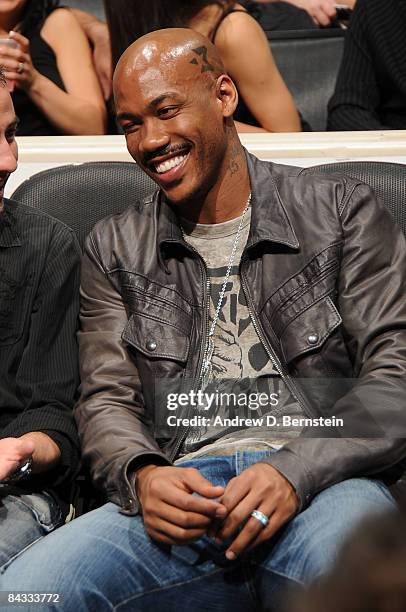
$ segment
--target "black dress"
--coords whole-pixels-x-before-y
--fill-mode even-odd
[[[20,121],[17,134],[19,136],[30,136],[55,135],[60,133],[23,90],[15,88],[12,95],[15,111]],[[45,40],[40,35],[42,24],[36,30],[30,33],[23,32],[23,35],[27,37],[30,41],[30,51],[33,64],[36,69],[43,75],[48,78],[64,91],[65,89],[61,76],[57,67],[55,53]]]

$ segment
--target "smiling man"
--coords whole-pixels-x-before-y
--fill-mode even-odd
[[[78,383],[77,350],[75,336],[78,307],[80,250],[72,231],[60,223],[34,209],[3,198],[5,183],[17,165],[17,144],[15,138],[17,121],[4,76],[0,74],[0,352],[0,572],[4,571],[22,551],[64,522],[69,510],[69,481],[78,466],[78,440],[72,412],[74,396]]]
[[[10,567],[0,583],[1,590],[34,590],[60,594],[61,602],[50,607],[68,611],[275,610],[285,589],[306,583],[330,568],[345,535],[362,516],[396,506],[386,486],[406,452],[404,440],[381,436],[388,413],[391,425],[404,416],[406,359],[405,239],[368,187],[348,179],[307,175],[299,169],[264,163],[243,151],[232,118],[237,102],[236,88],[224,71],[214,46],[191,30],[173,29],[154,32],[138,40],[122,56],[114,77],[116,107],[131,156],[161,187],[152,196],[97,224],[87,241],[83,270],[80,344],[82,376],[81,398],[76,411],[85,457],[90,463],[95,483],[103,489],[111,502],[50,535]],[[306,424],[305,431],[276,429],[286,421]],[[226,407],[217,387],[229,389],[233,404]],[[261,409],[262,419],[245,419],[243,414]],[[337,428],[346,419],[345,438]],[[228,427],[236,413],[238,426]]]

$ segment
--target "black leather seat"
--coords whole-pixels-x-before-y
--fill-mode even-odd
[[[12,195],[13,199],[40,209],[63,222],[75,231],[81,245],[96,222],[107,215],[123,211],[132,203],[154,191],[158,187],[134,162],[109,162],[91,162],[75,165],[66,165],[45,170],[34,175],[19,185]]]
[[[333,93],[344,46],[344,31],[337,28],[326,30],[302,30],[281,32],[277,31],[267,32],[269,43],[279,69],[291,93],[302,116],[310,125],[313,131],[322,131],[326,129],[328,101]]]

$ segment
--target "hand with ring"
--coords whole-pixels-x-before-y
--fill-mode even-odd
[[[280,528],[284,524],[295,515],[299,504],[297,496],[293,487],[285,477],[269,464],[263,463],[257,463],[244,470],[240,475],[230,480],[226,487],[223,495],[219,501],[227,508],[228,513],[216,535],[216,542],[226,542],[236,534],[234,540],[229,544],[225,554],[230,561],[234,560],[245,551],[253,548],[272,537]]]
[[[0,64],[3,68],[6,79],[13,82],[17,88],[29,91],[40,74],[34,67],[32,61],[29,49],[29,40],[17,32],[13,31],[9,33],[9,38],[17,43],[17,47],[8,46],[0,44]]]

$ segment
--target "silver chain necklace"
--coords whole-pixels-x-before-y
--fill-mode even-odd
[[[229,260],[225,277],[223,282],[213,320],[212,321],[208,335],[208,342],[203,361],[200,382],[201,380],[200,389],[203,390],[206,388],[212,375],[212,360],[214,349],[214,341],[213,339],[214,333],[223,303],[226,288],[233,264],[243,225],[243,222],[251,201],[251,192],[249,195],[243,212],[241,218],[233,245]]]

